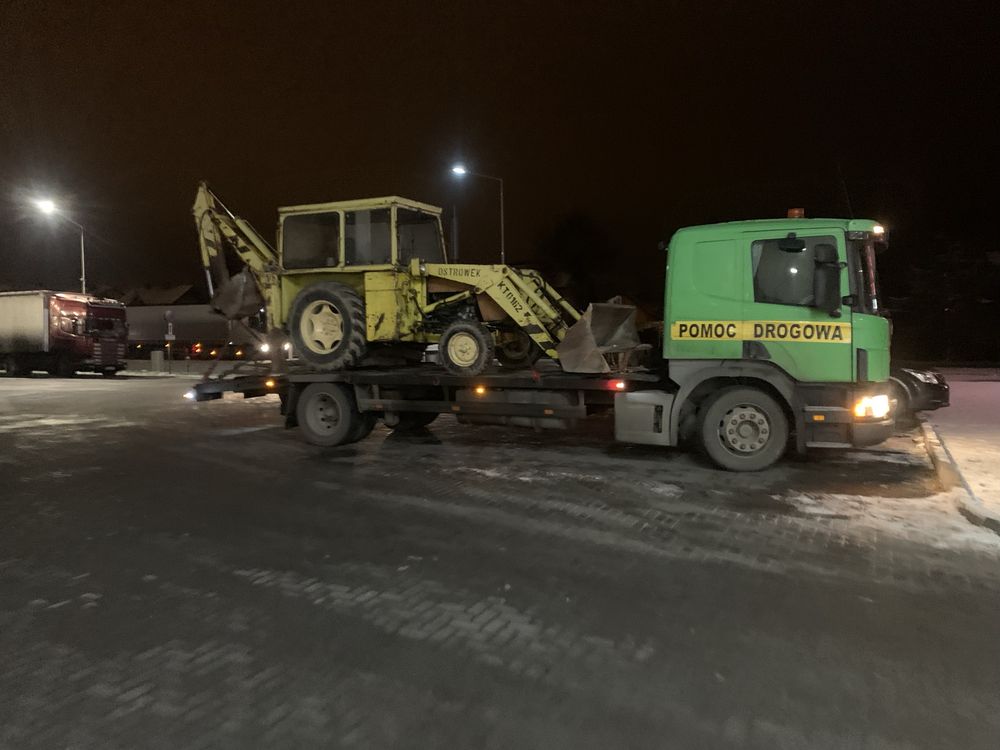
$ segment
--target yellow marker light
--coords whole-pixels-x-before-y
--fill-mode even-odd
[[[858,418],[868,418],[881,419],[888,415],[890,410],[890,404],[888,395],[882,394],[872,396],[865,396],[857,401],[854,408],[854,415]]]
[[[825,415],[819,414],[815,414],[812,416],[812,420],[818,422],[825,421]]]
[[[210,356],[214,356],[213,357],[217,355],[217,351],[214,349],[210,351]]]
[[[267,379],[265,382],[265,387],[270,389],[275,387],[276,384],[274,379]]]
[[[487,390],[485,386],[480,385],[474,388],[474,393],[480,396],[486,394]]]
[[[235,356],[240,357],[244,356],[243,355],[243,351],[241,350],[237,350]]]

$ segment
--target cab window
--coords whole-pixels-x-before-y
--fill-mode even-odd
[[[339,265],[340,215],[337,211],[326,213],[287,215],[282,222],[282,264],[287,269],[294,269],[328,267]]]
[[[811,306],[815,304],[814,288],[815,252],[816,245],[825,244],[836,246],[836,239],[831,236],[797,237],[805,247],[799,250],[788,248],[795,245],[784,238],[757,240],[751,244],[751,254],[755,302],[799,306]]]
[[[397,228],[399,263],[404,266],[412,259],[434,262],[439,262],[443,260],[442,246],[437,216],[415,210],[400,208],[397,211]]]
[[[373,265],[390,264],[391,257],[390,210],[386,208],[349,212],[345,214],[345,264],[350,265]]]

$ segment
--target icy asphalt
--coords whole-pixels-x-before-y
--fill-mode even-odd
[[[722,474],[687,454],[609,444],[610,424],[598,421],[577,435],[462,426],[444,417],[423,434],[406,437],[380,429],[359,445],[329,450],[312,448],[281,427],[274,398],[190,404],[179,397],[190,381],[152,378],[0,380],[0,748],[356,747],[541,748],[996,748],[1000,742],[1000,536],[967,523],[940,488],[921,445],[908,433],[875,451],[822,454],[755,475]]]

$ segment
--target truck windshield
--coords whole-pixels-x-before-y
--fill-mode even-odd
[[[850,240],[848,244],[851,278],[851,292],[855,299],[854,309],[858,312],[876,315],[882,315],[876,263],[876,243],[870,236],[863,239]]]
[[[118,333],[124,330],[125,321],[120,318],[100,317],[90,317],[90,328],[91,332],[109,332]]]

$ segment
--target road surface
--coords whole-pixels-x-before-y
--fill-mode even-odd
[[[609,423],[598,421],[578,435],[461,426],[445,417],[417,436],[378,431],[361,444],[322,451],[282,429],[273,398],[190,403],[179,398],[189,382],[175,379],[37,379],[0,382],[0,748],[354,747],[389,748],[996,748],[1000,739],[1000,661],[997,642],[1000,582],[1000,537],[965,522],[939,489],[922,447],[907,433],[876,451],[849,451],[790,462],[756,475],[717,472],[689,454],[608,444]]]

